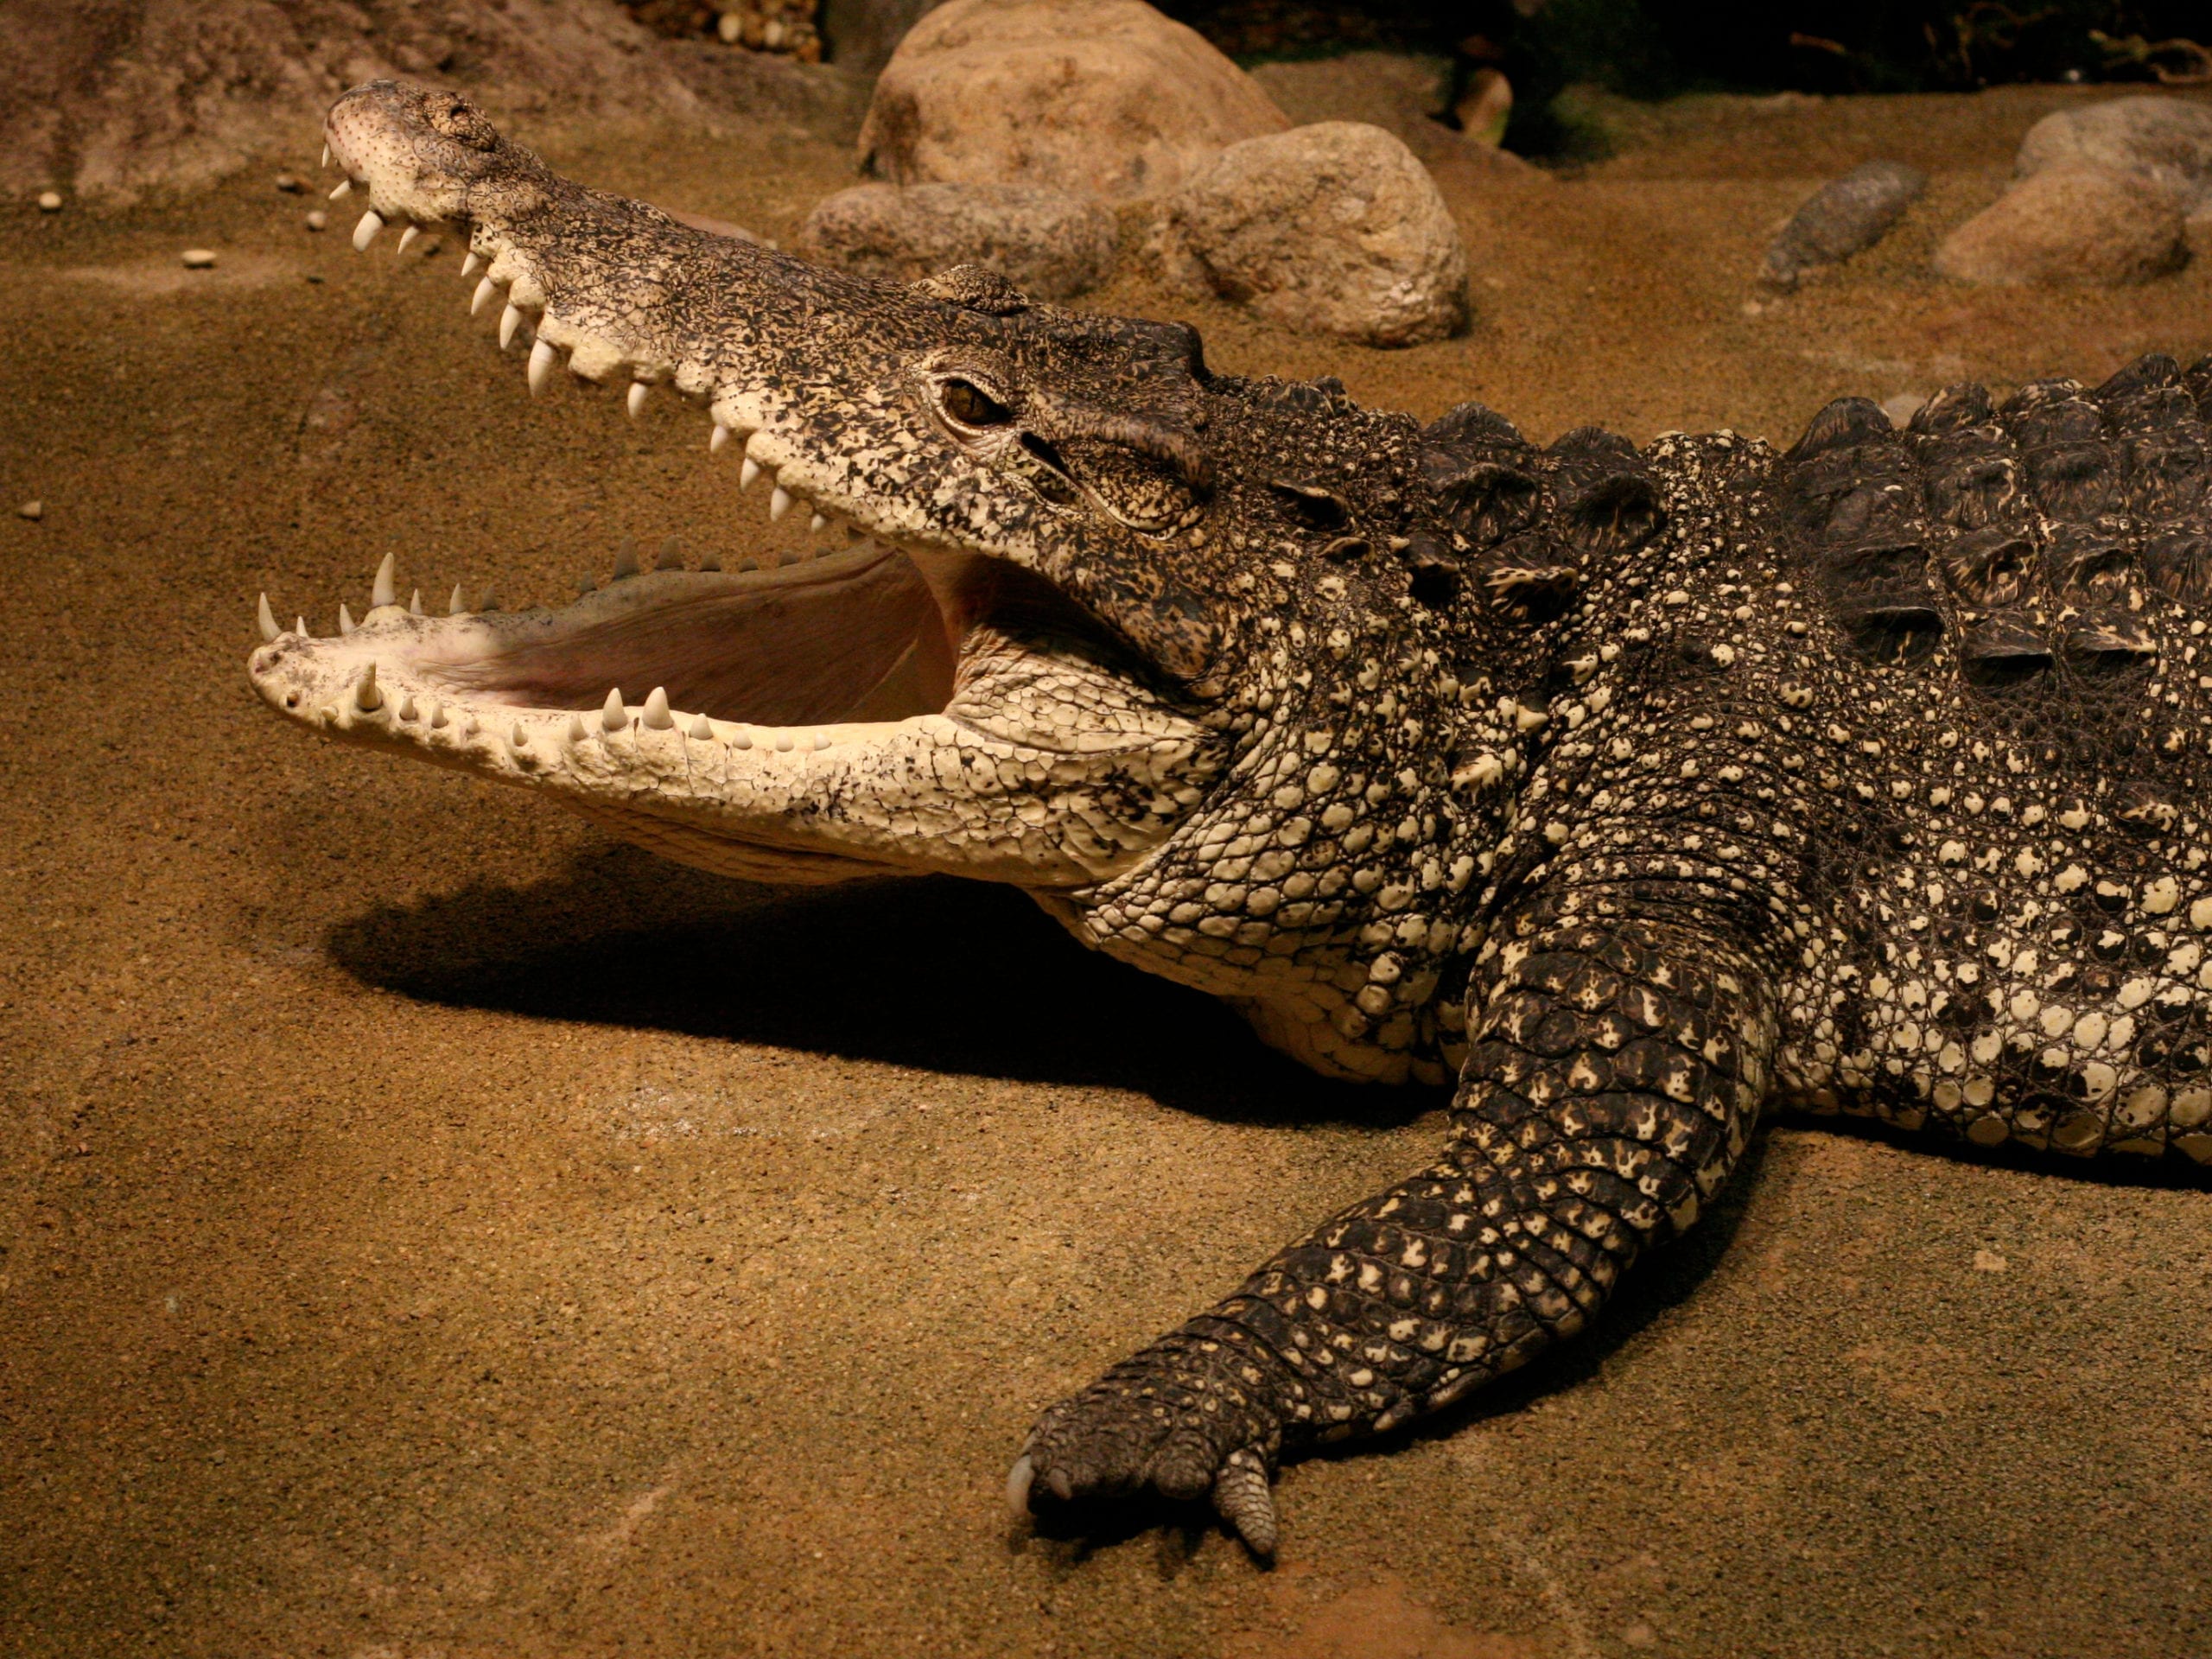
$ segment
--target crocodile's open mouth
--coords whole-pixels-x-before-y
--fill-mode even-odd
[[[1120,650],[1040,579],[990,559],[861,541],[842,550],[770,568],[639,570],[626,555],[611,582],[561,609],[480,610],[424,615],[420,594],[403,607],[388,559],[359,623],[344,612],[335,636],[278,627],[265,599],[251,678],[270,705],[335,738],[400,747],[445,766],[551,789],[570,806],[631,839],[717,870],[774,880],[835,880],[882,870],[950,869],[1044,887],[1084,885],[1121,870],[1195,798],[1187,775],[1204,733],[1160,701]]]

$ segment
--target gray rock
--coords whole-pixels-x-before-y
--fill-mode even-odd
[[[1468,259],[1456,226],[1426,169],[1401,141],[1379,128],[1358,123],[1325,122],[1230,146],[1168,202],[1160,232],[1162,272],[1169,284],[1240,302],[1287,326],[1382,346],[1408,346],[1442,339],[1465,327]]]
[[[1099,202],[1048,187],[1036,185],[935,183],[912,186],[863,185],[833,194],[817,205],[799,232],[798,251],[810,258],[890,280],[912,281],[957,264],[979,264],[997,271],[1032,297],[1053,300],[1071,298],[1103,283],[1115,267],[1117,228],[1115,216]]]
[[[1951,232],[1936,252],[1935,266],[1942,275],[1979,284],[2071,283],[2108,285],[2144,282],[2178,268],[2189,257],[2183,217],[2169,191],[2132,171],[2076,163],[2046,167],[2014,184],[1998,201]]]
[[[2212,210],[2212,105],[2169,97],[2142,95],[2115,99],[2048,116],[2030,129],[2016,157],[2016,174],[2023,179],[2056,166],[2095,165],[2133,174],[2169,192],[2184,216]]]
[[[1229,143],[1288,128],[1289,121],[1244,73],[1194,32],[1137,0],[952,0],[923,16],[905,36],[877,84],[858,145],[862,170],[897,182],[1040,183],[1110,200],[1165,195]]]
[[[1927,188],[1927,175],[1903,162],[1878,160],[1866,163],[1824,186],[1802,204],[1766,251],[1763,272],[1767,280],[1783,288],[1795,287],[1804,271],[1812,267],[1841,263],[1878,242]]]

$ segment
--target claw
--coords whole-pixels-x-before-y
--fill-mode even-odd
[[[1006,1497],[1011,1515],[1018,1520],[1029,1513],[1029,1497],[1035,1474],[1033,1460],[1026,1452],[1014,1463],[1008,1475],[1006,1486]]]
[[[1216,1475],[1211,1497],[1217,1511],[1256,1556],[1271,1560],[1278,1542],[1278,1524],[1266,1469],[1259,1456],[1248,1449],[1232,1452]]]
[[[1055,1465],[1046,1471],[1046,1484],[1056,1497],[1064,1502],[1071,1502],[1074,1496],[1073,1484],[1068,1470]]]

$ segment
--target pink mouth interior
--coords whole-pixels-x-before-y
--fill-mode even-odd
[[[656,573],[533,622],[490,655],[467,662],[422,664],[423,677],[471,698],[520,708],[584,709],[600,707],[613,688],[632,704],[659,686],[673,708],[722,720],[771,726],[895,721],[944,709],[953,692],[957,632],[913,563],[893,550],[872,549],[765,573]]]

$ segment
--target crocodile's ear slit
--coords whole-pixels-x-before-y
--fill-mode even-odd
[[[1351,524],[1351,512],[1341,496],[1324,486],[1288,479],[1269,480],[1268,486],[1310,528],[1324,531],[1343,531]]]

